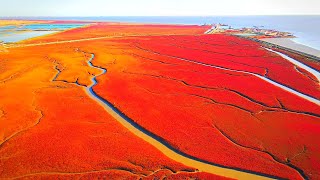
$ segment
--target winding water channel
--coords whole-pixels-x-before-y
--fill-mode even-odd
[[[106,69],[92,65],[92,60],[96,57],[92,53],[90,59],[87,63],[90,67],[95,68],[101,70],[101,73],[95,76],[91,80],[91,85],[87,87],[84,87],[87,95],[95,101],[101,106],[114,118],[122,125],[135,135],[146,141],[162,152],[165,155],[173,160],[174,160],[190,167],[196,168],[202,172],[206,172],[226,177],[238,179],[278,179],[278,177],[269,176],[250,171],[233,168],[225,167],[221,165],[215,164],[196,158],[177,150],[162,139],[156,135],[140,126],[124,114],[109,102],[94,92],[93,87],[98,84],[96,78],[106,73],[107,71]]]

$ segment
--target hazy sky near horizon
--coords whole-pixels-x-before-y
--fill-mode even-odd
[[[320,15],[320,0],[217,0],[148,0],[0,0],[0,16],[196,16],[219,15],[285,15],[300,14],[310,15],[315,14]]]

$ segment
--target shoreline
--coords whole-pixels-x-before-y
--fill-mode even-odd
[[[299,44],[315,49],[320,51],[320,47],[318,43],[317,45],[315,44],[310,43],[310,40],[306,40],[305,38],[301,38],[299,35],[299,37],[293,38],[291,40],[296,43]]]
[[[320,58],[320,50],[318,50],[309,46],[302,44],[296,42],[290,38],[262,38],[264,39],[259,39],[262,41],[275,44],[281,46],[297,51],[298,51],[312,55]]]

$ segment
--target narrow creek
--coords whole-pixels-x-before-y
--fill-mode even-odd
[[[149,143],[168,157],[177,162],[179,162],[187,166],[197,169],[201,172],[205,172],[214,174],[230,178],[239,179],[279,179],[279,177],[275,177],[270,175],[261,174],[256,172],[234,168],[227,167],[202,160],[184,153],[178,150],[173,147],[168,143],[161,138],[149,131],[145,129],[124,114],[118,109],[109,102],[94,92],[93,87],[98,84],[96,78],[106,73],[107,71],[106,69],[93,65],[92,62],[95,56],[91,53],[91,58],[86,62],[90,67],[95,68],[101,70],[101,73],[95,76],[91,80],[91,85],[84,88],[88,96],[98,103],[101,106],[114,118],[122,125],[135,135]]]

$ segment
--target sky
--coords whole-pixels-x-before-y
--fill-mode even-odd
[[[0,0],[0,16],[83,16],[206,16],[229,15],[320,15],[320,0]]]

